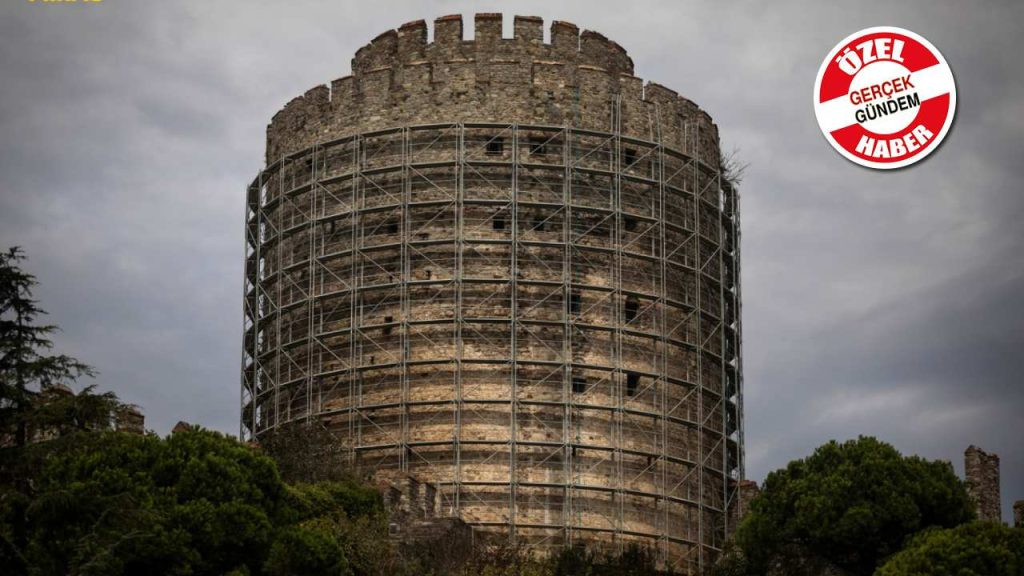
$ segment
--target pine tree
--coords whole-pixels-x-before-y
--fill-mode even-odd
[[[32,297],[32,288],[37,285],[36,277],[20,269],[20,264],[26,258],[19,247],[13,247],[0,254],[0,433],[9,437],[13,434],[15,446],[24,446],[27,441],[27,415],[30,410],[33,398],[37,393],[54,385],[85,375],[93,375],[93,369],[74,358],[64,355],[48,355],[53,346],[50,336],[59,329],[56,325],[39,323],[46,313]]]

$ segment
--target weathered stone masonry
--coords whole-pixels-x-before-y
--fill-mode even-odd
[[[978,519],[1002,522],[1001,507],[999,459],[997,454],[987,452],[971,444],[965,451],[965,477],[969,492],[975,503]]]
[[[717,129],[705,113],[669,89],[637,79],[626,51],[603,36],[561,21],[551,24],[551,43],[543,43],[540,18],[516,17],[514,38],[501,38],[501,15],[478,14],[474,41],[464,41],[461,16],[439,17],[429,44],[424,21],[381,34],[356,54],[350,76],[313,89],[286,105],[267,128],[267,167],[248,189],[242,434],[253,437],[284,423],[315,416],[341,432],[356,466],[385,475],[398,473],[431,487],[436,516],[460,517],[482,537],[511,535],[537,551],[582,541],[618,550],[634,541],[654,548],[664,563],[683,573],[697,573],[712,563],[735,520],[742,466],[738,193],[720,175]]]
[[[427,44],[427,24],[420,20],[384,33],[355,53],[351,75],[311,89],[285,106],[268,126],[267,164],[308,146],[359,132],[398,126],[440,122],[480,121],[574,127],[611,132],[616,124],[614,103],[617,98],[621,107],[618,123],[622,135],[660,142],[678,150],[687,150],[694,144],[686,138],[700,138],[700,161],[716,167],[719,159],[717,128],[706,113],[671,89],[633,76],[633,63],[622,47],[597,32],[581,31],[573,24],[557,21],[551,24],[551,44],[543,43],[541,18],[516,16],[514,39],[501,38],[501,14],[477,14],[474,41],[464,41],[462,16],[447,16],[435,20],[434,42]]]

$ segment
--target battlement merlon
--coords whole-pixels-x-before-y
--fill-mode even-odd
[[[513,38],[502,38],[502,14],[484,13],[474,16],[474,40],[464,40],[462,15],[443,16],[434,20],[434,39],[428,43],[427,23],[420,19],[382,33],[357,51],[352,61],[352,74],[314,88],[289,102],[274,116],[267,129],[267,163],[326,140],[399,125],[454,121],[504,121],[525,124],[563,125],[611,131],[609,107],[617,99],[623,111],[619,119],[622,135],[657,141],[686,152],[694,145],[694,126],[700,135],[701,160],[710,165],[717,165],[717,127],[700,108],[671,89],[635,78],[633,62],[623,47],[599,33],[580,29],[570,22],[552,21],[550,43],[543,42],[543,19],[531,16],[515,16]]]
[[[474,16],[474,40],[465,40],[462,15],[450,15],[437,18],[434,23],[434,41],[427,43],[427,24],[422,20],[407,23],[395,30],[385,31],[357,51],[352,62],[353,74],[380,68],[406,65],[426,58],[428,49],[439,60],[453,56],[471,57],[476,54],[494,55],[503,58],[508,56],[529,54],[542,59],[561,56],[565,60],[602,67],[617,73],[633,74],[633,62],[623,47],[598,32],[585,30],[581,33],[578,27],[571,23],[556,21],[551,24],[551,44],[543,43],[543,19],[532,16],[514,16],[513,38],[502,38],[503,16],[499,13],[481,13]]]

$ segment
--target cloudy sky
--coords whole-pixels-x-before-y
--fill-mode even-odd
[[[1024,70],[1018,44],[1024,32],[1022,2],[859,2],[831,8],[817,2],[651,3],[573,2],[162,1],[104,0],[96,5],[57,5],[4,0],[0,19],[0,246],[23,245],[41,285],[37,295],[63,329],[56,344],[99,369],[98,383],[145,409],[148,427],[165,434],[180,419],[237,434],[240,356],[243,190],[262,165],[265,125],[280,106],[309,87],[348,74],[352,53],[378,33],[407,21],[453,13],[502,12],[536,15],[601,31],[631,52],[639,76],[673,87],[705,108],[719,124],[725,145],[749,164],[743,187],[743,261],[748,475],[756,480],[829,439],[873,434],[909,453],[951,460],[962,473],[962,451],[973,442],[1002,456],[1004,510],[1024,493]],[[896,172],[870,171],[842,159],[820,136],[810,98],[817,68],[832,45],[858,29],[879,24],[906,27],[926,37],[944,53],[959,83],[957,121],[941,149],[924,162]]]

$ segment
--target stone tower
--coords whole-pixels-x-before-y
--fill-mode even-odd
[[[998,455],[987,452],[971,444],[965,452],[965,474],[968,490],[975,503],[978,520],[1002,522],[1001,509],[999,460]]]
[[[540,18],[515,17],[513,38],[503,38],[501,14],[477,14],[474,40],[464,40],[461,15],[437,18],[431,43],[423,20],[384,33],[356,52],[351,75],[307,91],[276,114],[267,130],[266,166],[247,190],[245,328],[242,376],[242,435],[250,439],[287,422],[317,419],[338,431],[354,465],[370,473],[408,475],[436,490],[437,513],[461,517],[482,537],[509,538],[540,550],[581,542],[617,551],[634,542],[652,548],[665,565],[692,575],[711,565],[732,526],[743,462],[738,191],[722,176],[717,128],[706,113],[670,89],[637,78],[626,50],[600,34],[553,21],[546,43]]]

